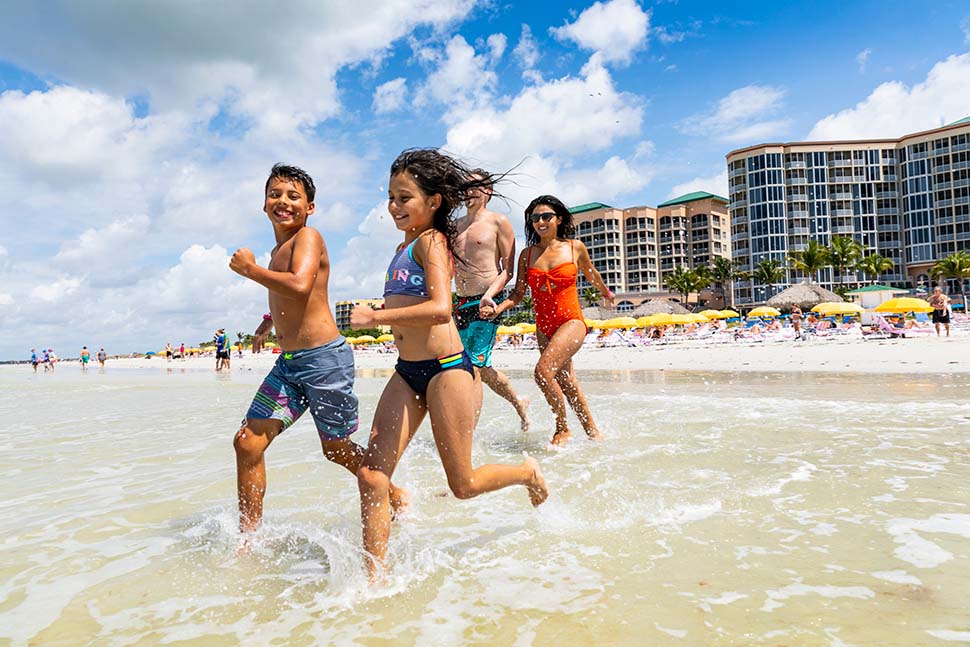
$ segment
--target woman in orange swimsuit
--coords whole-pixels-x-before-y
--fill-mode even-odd
[[[537,337],[541,354],[535,369],[535,380],[557,418],[552,444],[563,445],[570,436],[566,416],[567,399],[590,439],[602,437],[594,422],[584,395],[573,370],[572,358],[581,346],[587,331],[580,305],[576,282],[579,271],[599,290],[608,306],[613,305],[613,295],[592,264],[584,243],[572,239],[574,232],[572,215],[564,204],[554,196],[544,195],[533,200],[527,208],[525,230],[528,246],[519,256],[516,286],[511,296],[495,308],[496,316],[521,302],[528,287],[531,291],[536,315]]]

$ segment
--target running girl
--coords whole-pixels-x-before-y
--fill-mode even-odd
[[[565,400],[569,402],[588,436],[593,439],[601,438],[573,369],[572,358],[580,347],[587,331],[579,300],[576,283],[579,270],[599,290],[608,306],[612,307],[613,295],[591,263],[586,247],[581,241],[573,240],[574,228],[571,213],[559,199],[544,194],[532,201],[525,211],[525,230],[528,247],[519,255],[516,285],[512,295],[495,308],[495,317],[518,304],[525,295],[527,286],[531,291],[536,315],[537,338],[541,354],[534,373],[536,381],[556,417],[556,428],[551,442],[555,445],[563,445],[572,434],[567,425]]]
[[[373,580],[382,569],[387,551],[391,516],[388,496],[390,480],[403,453],[427,413],[430,417],[432,432],[452,493],[461,500],[513,485],[526,486],[533,506],[539,506],[549,495],[537,462],[529,457],[519,466],[491,464],[473,468],[471,462],[472,436],[478,414],[473,403],[482,401],[475,391],[474,371],[451,316],[452,251],[455,234],[452,214],[469,196],[470,192],[493,179],[475,177],[461,163],[432,149],[405,150],[391,165],[388,210],[404,239],[391,260],[384,287],[385,307],[382,311],[359,305],[351,312],[351,326],[356,329],[391,325],[400,356],[394,373],[385,388],[375,413],[369,444],[358,472],[362,515],[364,548],[372,558],[367,567]]]

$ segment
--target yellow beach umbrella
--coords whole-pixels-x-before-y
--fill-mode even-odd
[[[721,311],[710,309],[698,313],[704,316],[709,320],[712,319],[716,319],[725,318],[725,316]]]
[[[276,343],[272,342],[266,342],[262,347],[270,349],[277,348],[278,346]]]
[[[825,316],[858,314],[864,310],[859,304],[847,302],[824,302],[814,306],[811,311]]]
[[[590,320],[586,320],[586,324],[588,328],[593,329],[600,329],[604,328],[604,320],[592,319]]]
[[[683,325],[687,324],[694,323],[694,319],[692,314],[672,314],[671,317],[672,323],[679,325]]]
[[[688,315],[692,320],[692,322],[697,323],[706,323],[710,320],[707,316],[702,313],[692,313]]]
[[[675,317],[684,315],[675,315],[668,313],[658,313],[651,316],[652,325],[672,325],[679,322],[675,321]]]
[[[603,322],[602,327],[609,329],[629,329],[637,326],[637,319],[627,316],[609,319]]]
[[[738,312],[730,309],[720,310],[719,312],[722,318],[736,318],[740,316]]]
[[[384,333],[376,338],[376,342],[380,343],[393,342],[394,340],[393,335]]]
[[[376,341],[376,338],[370,335],[361,335],[357,337],[358,343],[372,343]]]
[[[517,328],[523,333],[533,333],[536,331],[536,327],[535,323],[528,322],[524,322],[516,325]]]
[[[500,325],[497,330],[497,334],[500,335],[521,334],[521,330],[515,326],[508,326]]]
[[[653,322],[653,315],[649,316],[642,316],[636,319],[638,327],[646,327],[654,325]]]
[[[594,328],[594,324],[596,324],[598,320],[592,319],[587,318],[583,320],[588,329],[589,328]]]
[[[766,306],[761,306],[752,310],[748,313],[748,317],[776,317],[780,315],[780,311],[774,308]]]
[[[926,313],[931,312],[935,309],[925,300],[911,297],[900,297],[887,300],[874,309],[875,312],[895,313],[918,312]]]

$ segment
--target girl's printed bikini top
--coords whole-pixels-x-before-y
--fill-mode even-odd
[[[391,260],[386,276],[383,294],[385,298],[391,295],[403,295],[428,298],[425,278],[425,270],[414,260],[413,251],[414,242],[399,250]]]

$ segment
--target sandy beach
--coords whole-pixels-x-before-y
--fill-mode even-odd
[[[723,372],[798,372],[955,374],[970,372],[970,334],[956,330],[949,338],[932,336],[910,339],[813,339],[795,342],[738,342],[710,343],[683,341],[638,348],[583,348],[574,358],[576,371],[611,370],[661,370]],[[182,367],[202,368],[214,365],[214,358],[203,357],[169,362],[163,359],[121,359],[109,361],[108,367]],[[493,362],[499,369],[532,370],[539,356],[538,350],[495,350]],[[394,352],[382,353],[372,349],[363,349],[355,353],[358,369],[392,368],[397,356]],[[266,370],[277,356],[269,352],[253,355],[247,352],[241,359],[233,355],[232,370]]]

